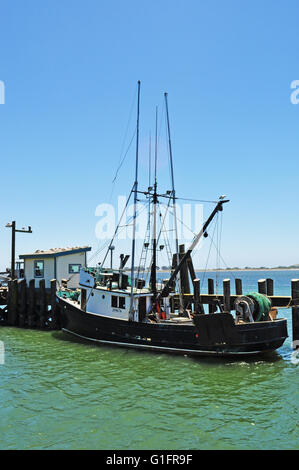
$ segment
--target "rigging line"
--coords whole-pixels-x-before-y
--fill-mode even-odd
[[[122,212],[121,216],[117,225],[114,233],[109,245],[108,249],[104,258],[101,264],[101,266],[103,266],[105,262],[109,252],[110,247],[111,247],[117,232],[123,216],[126,210],[130,199],[132,194],[135,187],[135,182],[134,184],[127,199],[125,206]]]
[[[88,262],[89,262],[98,256],[107,246],[108,245],[110,246],[111,241],[109,238],[102,246],[102,247],[97,250],[88,260]],[[128,220],[128,223],[123,225],[118,225],[118,228],[120,228],[120,230],[118,230],[118,234],[122,233],[124,229],[133,225],[129,223],[132,221],[133,217],[132,215]],[[137,216],[141,214],[144,209],[141,209],[143,210],[139,212]]]
[[[157,135],[158,117],[158,106],[156,106],[156,110],[155,131],[155,144],[154,165],[154,182],[156,185],[157,181],[157,169],[158,151],[158,139]]]
[[[219,256],[226,267],[228,270],[229,268],[229,267],[219,252]],[[231,273],[232,276],[235,280],[236,278],[232,272]],[[213,241],[213,244],[216,250],[217,250],[217,247],[214,243]]]
[[[189,198],[176,197],[177,200],[182,200],[194,202],[210,203],[217,204],[218,202],[219,201],[208,200],[204,200]]]
[[[159,146],[160,142],[162,132],[162,128],[163,120],[165,112],[164,106],[162,106],[162,115],[160,121],[159,131],[158,138],[158,144]]]
[[[158,244],[161,236],[162,230],[164,226],[167,213],[167,209],[169,209],[170,201],[169,199],[168,205],[166,207],[166,211],[165,211],[163,219],[161,223],[160,224],[160,228],[156,243]],[[147,273],[145,280],[147,281],[148,276],[150,271],[151,266],[153,262],[153,255],[150,262],[149,270],[148,268]],[[162,204],[159,202],[157,203],[159,207],[159,211],[161,214],[161,209],[160,209]],[[165,206],[164,203],[163,206]]]
[[[118,167],[116,171],[115,176],[112,182],[114,184],[117,178],[119,172],[124,162],[129,150],[131,146],[133,141],[136,134],[137,129],[135,127],[135,129],[129,144],[123,158]]]
[[[110,240],[107,240],[101,247],[97,249],[97,250],[92,256],[88,258],[88,264],[95,258],[97,258],[99,254],[103,251],[110,242]]]
[[[149,188],[151,185],[151,131],[149,134]]]
[[[132,118],[133,109],[136,101],[136,97],[138,88],[138,86],[137,86],[134,93],[130,111],[129,114],[125,132],[124,135],[122,143],[121,148],[119,159],[119,166],[117,170],[116,174],[112,183],[112,187],[110,195],[109,202],[111,201],[112,196],[114,189],[115,180],[117,176],[117,174],[123,163],[123,161],[121,164],[122,155],[124,151],[125,145],[125,141],[126,143],[130,123]],[[130,143],[129,146],[130,148]],[[127,151],[128,153],[128,148]]]
[[[204,283],[207,271],[207,266],[209,261],[211,249],[212,247],[212,243],[215,235],[216,225],[216,218],[214,222],[214,227],[213,234],[211,240],[208,254],[204,271],[203,280],[202,282],[204,286]]]
[[[221,254],[220,256],[221,250],[221,246],[222,228],[222,212],[220,215],[218,212],[218,221],[217,219],[218,226],[217,249],[216,247],[217,252],[217,270],[216,275],[218,279],[218,274],[220,270],[220,264]]]
[[[144,236],[143,241],[139,262],[137,273],[137,278],[138,280],[141,270],[142,269],[143,269],[142,274],[143,278],[146,270],[145,269],[150,241],[150,219],[151,215],[150,210],[150,203],[148,206],[148,211],[147,224]],[[148,243],[147,247],[146,243]],[[142,263],[143,261],[143,265],[142,267]]]
[[[103,243],[103,244],[88,260],[88,262],[92,261],[95,258],[108,246],[106,245],[110,245],[111,241],[110,239]],[[133,217],[133,215],[129,217],[128,221],[129,222],[121,226],[120,224],[123,213],[118,224],[118,228],[120,228],[121,229],[116,231],[120,234],[126,227],[127,227],[131,225],[130,222],[132,221]],[[142,210],[139,211],[138,215],[140,215],[143,211],[145,209],[143,206]]]
[[[219,248],[219,252],[221,253],[222,240],[222,236],[223,220],[223,214],[221,211],[220,216],[220,233]]]
[[[217,242],[216,245],[216,295],[218,295],[218,283],[219,279],[218,279],[219,263],[219,213],[217,213],[216,222],[217,226],[216,241]]]
[[[111,243],[111,239],[108,239],[107,241],[103,243],[103,245],[99,248],[97,250],[88,260],[88,262],[89,262],[98,256],[106,247],[108,245]],[[118,231],[119,234],[127,227],[131,225],[130,223],[133,218],[133,216],[132,216],[128,219],[128,223],[123,225],[118,224],[118,228],[121,228]]]
[[[169,266],[172,266],[172,255],[170,243],[168,235],[168,231],[167,230],[161,230],[163,229],[164,225],[164,219],[165,221],[167,211],[165,211],[164,217],[161,228],[160,233],[161,235],[163,231],[164,235],[164,240],[166,252],[168,260]],[[160,212],[162,218],[162,213],[159,205]],[[170,201],[169,202],[170,204]]]
[[[188,230],[192,233],[194,237],[197,235],[194,231],[193,233],[193,230],[189,227],[177,216],[176,215],[177,220]],[[171,210],[170,208],[170,210],[171,214],[174,215],[174,214]]]
[[[170,150],[171,152],[170,145],[168,135],[168,128],[167,115],[165,112],[165,137],[167,149],[168,158],[169,160]],[[171,165],[168,165],[168,168],[170,181],[172,181]],[[174,197],[173,193],[172,196],[173,202],[176,198],[177,200],[177,197],[174,198]]]
[[[133,225],[129,223],[134,219],[134,215],[133,215],[128,219],[128,223],[124,225],[122,225],[120,230],[118,230],[116,231],[120,234],[126,228]],[[112,246],[112,244],[115,238],[116,233],[114,233],[113,239],[110,241],[108,250],[107,251],[104,259],[102,263],[101,264],[101,269],[103,266],[104,262],[105,262],[109,252],[110,246]],[[145,206],[141,206],[143,207],[136,211],[136,219],[142,214],[146,207]],[[120,227],[118,224],[118,228]]]
[[[222,213],[220,213],[219,216],[219,234],[218,245],[219,255],[221,251],[222,230]],[[218,267],[220,270],[220,256],[218,255],[219,260]]]
[[[124,150],[125,144],[127,137],[128,132],[130,123],[132,118],[133,109],[135,104],[138,87],[136,86],[132,101],[127,123],[124,136],[122,143],[119,160],[119,164],[120,164],[122,157],[123,152]]]
[[[145,270],[148,253],[150,243],[151,227],[151,198],[149,194],[145,197],[147,197],[147,203],[148,211],[147,224],[144,239],[140,256],[139,264],[138,268],[137,277],[138,279],[140,274],[141,269],[143,270],[142,277],[144,278],[145,273],[146,269]],[[151,183],[151,167],[152,163],[151,146],[151,130],[149,136],[149,182],[148,191],[150,191]],[[157,149],[155,149],[155,175],[156,173],[156,161]],[[145,246],[147,242],[149,245]],[[141,265],[143,261],[143,266]]]
[[[165,221],[167,213],[169,210],[169,208],[171,200],[169,198],[168,204],[166,205],[159,202],[158,204],[159,206],[159,210],[162,215],[161,208],[161,206],[166,206],[166,209],[160,226],[160,230],[157,242],[159,242],[160,237],[163,229],[165,225]]]

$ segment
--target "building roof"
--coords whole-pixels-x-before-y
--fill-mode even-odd
[[[32,258],[55,258],[59,256],[63,256],[83,252],[91,251],[91,247],[85,246],[81,247],[77,246],[77,247],[55,248],[54,248],[47,250],[36,250],[34,253],[19,255],[20,260],[21,259]]]

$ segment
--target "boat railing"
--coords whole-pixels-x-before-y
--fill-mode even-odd
[[[95,267],[87,267],[82,269],[87,272],[93,276],[96,280],[96,284],[102,286],[113,283],[116,287],[116,283],[127,284],[125,285],[131,287],[131,279],[129,275],[124,272],[124,270],[107,268]],[[123,279],[123,281],[119,280]]]

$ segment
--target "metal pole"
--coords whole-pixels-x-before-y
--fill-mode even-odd
[[[168,132],[169,148],[170,160],[171,174],[172,192],[173,206],[174,222],[175,238],[175,242],[177,261],[177,265],[179,265],[179,251],[178,230],[177,226],[176,203],[176,198],[175,191],[174,176],[173,163],[172,148],[170,130],[169,114],[168,107],[168,94],[164,93],[166,109],[167,125]],[[184,307],[182,295],[182,289],[181,284],[180,273],[178,270],[177,275],[179,287],[180,310],[183,311]]]
[[[12,229],[11,251],[11,280],[15,280],[15,236],[16,232],[25,233],[32,233],[31,226],[29,226],[27,230],[23,229],[18,230],[17,228],[16,230],[16,221],[12,221],[5,226]]]
[[[137,202],[138,178],[138,167],[139,145],[139,125],[140,103],[140,81],[138,81],[138,90],[137,113],[137,117],[136,140],[136,153],[135,172],[134,195],[134,204],[133,227],[132,253],[131,276],[131,301],[129,315],[129,320],[134,320],[134,316],[133,307],[134,303],[133,300],[134,284],[135,278],[134,273],[135,251],[136,222]]]
[[[151,276],[151,289],[153,293],[153,307],[154,313],[156,310],[156,299],[157,295],[156,280],[156,276],[157,254],[157,222],[156,218],[157,212],[157,133],[158,111],[156,106],[155,136],[155,168],[154,183],[153,206],[153,253],[152,257]]]
[[[11,253],[11,279],[14,280],[15,278],[15,231],[16,223],[14,220],[11,225],[12,230],[12,234]]]

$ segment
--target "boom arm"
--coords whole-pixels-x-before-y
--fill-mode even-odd
[[[169,291],[169,285],[172,283],[184,262],[189,258],[193,250],[199,241],[202,236],[206,231],[211,222],[215,216],[218,212],[223,210],[222,204],[229,202],[228,200],[220,200],[217,204],[213,211],[205,223],[200,231],[194,239],[192,243],[187,251],[181,260],[178,264],[171,276],[163,288],[160,294],[158,295],[157,300],[168,295]]]

